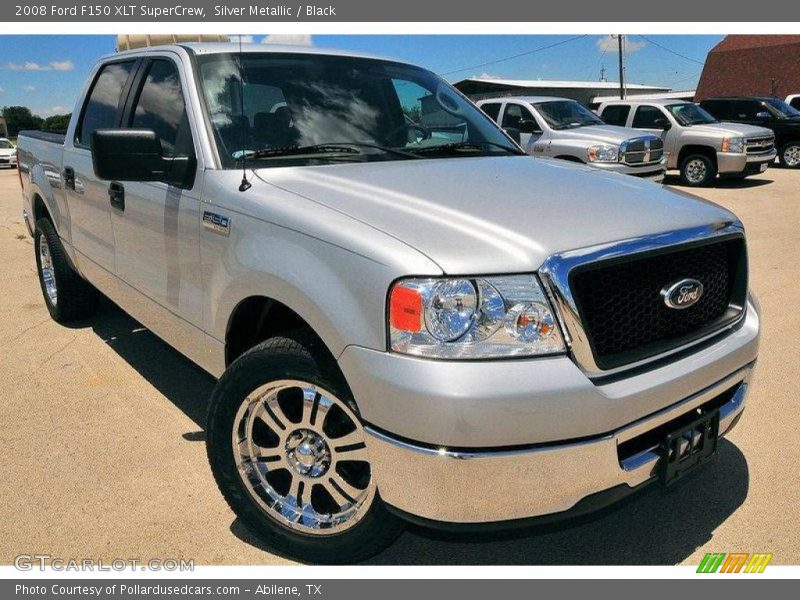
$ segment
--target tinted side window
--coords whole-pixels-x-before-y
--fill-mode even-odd
[[[790,105],[791,106],[796,109],[800,110],[800,97],[796,97],[791,100]]]
[[[718,120],[733,119],[732,110],[732,103],[729,101],[715,101],[705,101],[700,104],[701,107],[707,111]]]
[[[84,108],[82,118],[77,129],[76,140],[79,144],[88,146],[91,142],[91,136],[96,129],[112,128],[117,125],[118,114],[121,96],[126,83],[133,67],[134,61],[109,64],[101,68],[95,81]]]
[[[158,59],[151,62],[137,99],[130,124],[132,128],[153,130],[161,140],[164,156],[193,155],[193,148],[189,123],[178,70],[173,61]]]
[[[493,121],[497,122],[498,120],[501,104],[499,103],[488,103],[480,106],[481,110],[487,114]]]
[[[666,120],[666,118],[662,112],[658,108],[651,106],[641,106],[637,108],[632,124],[632,128],[658,129],[661,127],[655,122],[660,119],[662,122]]]
[[[531,121],[536,122],[531,112],[524,106],[517,104],[507,104],[504,113],[502,123],[502,128],[514,128],[519,129],[521,121]]]
[[[755,101],[739,100],[732,103],[732,114],[730,118],[738,120],[751,120],[755,119],[756,114],[765,110],[760,103]]]
[[[630,111],[630,107],[625,105],[612,105],[604,108],[601,117],[605,122],[611,125],[624,126],[627,122],[628,116]]]

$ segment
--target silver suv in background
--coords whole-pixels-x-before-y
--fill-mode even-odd
[[[514,138],[519,137],[519,144],[531,155],[565,160],[587,164],[602,170],[636,176],[659,182],[663,179],[666,169],[666,162],[661,138],[657,135],[645,134],[623,127],[607,125],[593,113],[575,100],[563,98],[542,96],[521,96],[504,98],[486,99],[476,102],[479,107]]]
[[[631,99],[602,103],[598,109],[598,114],[608,124],[630,127],[660,136],[664,141],[668,169],[679,169],[682,184],[696,187],[710,184],[717,177],[742,178],[763,172],[775,161],[776,153],[773,132],[769,129],[749,125],[728,123],[722,124],[699,106],[691,102],[670,100],[640,100]]]

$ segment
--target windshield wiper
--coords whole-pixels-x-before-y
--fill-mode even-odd
[[[499,148],[513,154],[520,155],[524,153],[512,147],[497,143],[488,141],[482,141],[480,142],[456,142],[412,149],[409,149],[410,152],[416,155],[444,153],[453,153],[462,150],[474,150],[478,151],[483,150],[488,146]]]
[[[404,151],[371,143],[351,142],[339,142],[301,146],[288,146],[276,148],[268,148],[246,153],[245,159],[257,159],[292,156],[300,156],[320,154],[344,154],[357,155],[364,154],[358,148],[367,148],[376,149],[386,153],[413,159],[420,158],[415,155]]]

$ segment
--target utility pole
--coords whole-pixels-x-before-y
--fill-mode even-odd
[[[618,34],[618,43],[619,65],[619,89],[620,99],[623,100],[625,99],[624,75],[624,37],[622,34]]]
[[[605,82],[607,81],[606,74],[606,69],[605,64],[601,65],[600,73],[600,77],[599,81],[601,82]]]

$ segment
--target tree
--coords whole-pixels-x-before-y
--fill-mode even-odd
[[[68,113],[69,114],[53,115],[45,118],[42,123],[41,128],[45,131],[57,133],[66,133],[72,115]]]
[[[42,125],[43,121],[41,117],[32,114],[29,108],[21,106],[5,106],[2,112],[6,121],[9,137],[16,137],[21,130],[32,129],[40,129]]]

